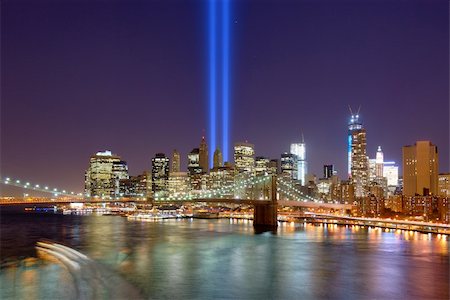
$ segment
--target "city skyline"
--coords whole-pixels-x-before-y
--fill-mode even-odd
[[[151,157],[163,151],[169,158],[174,148],[181,153],[182,168],[186,169],[186,154],[196,146],[204,128],[208,132],[206,72],[203,57],[205,53],[204,6],[195,2],[174,2],[168,3],[113,3],[106,9],[101,5],[89,5],[91,12],[81,21],[79,14],[85,7],[82,3],[38,4],[8,3],[2,11],[4,26],[9,29],[1,38],[6,50],[2,52],[2,142],[1,165],[2,175],[53,184],[81,191],[88,158],[95,152],[108,149],[122,156],[128,163],[131,175],[151,169]],[[233,3],[233,52],[230,144],[246,140],[255,145],[256,155],[279,159],[280,154],[289,151],[290,144],[300,140],[300,132],[304,132],[309,170],[320,177],[324,164],[333,164],[341,177],[346,173],[348,106],[361,107],[360,116],[367,133],[367,154],[374,159],[378,145],[382,147],[386,160],[395,162],[401,167],[401,148],[421,140],[429,140],[438,147],[440,155],[440,172],[448,172],[448,25],[445,2],[428,4],[424,2],[347,5],[288,3],[282,4],[245,2]],[[162,30],[147,25],[160,25],[176,18],[161,40]],[[159,37],[160,49],[152,52],[151,41],[154,36]],[[122,18],[122,8],[136,19]],[[257,8],[262,12],[257,16],[251,14],[250,8]],[[354,46],[358,45],[349,57],[344,50]],[[352,38],[339,34],[340,29]],[[71,21],[61,23],[64,17]],[[34,45],[32,51],[25,45]],[[216,149],[209,149],[210,156]]]
[[[362,299],[450,299],[449,278],[450,196],[450,0],[38,0],[5,0],[0,3],[0,287],[0,299]]]
[[[158,152],[153,155],[150,159],[150,166],[147,168],[145,167],[138,171],[130,171],[128,174],[137,176],[143,172],[151,172],[153,163],[154,157],[158,157],[158,155],[164,155],[168,161],[168,168],[169,172],[178,172],[176,171],[172,171],[172,166],[174,163],[173,156],[173,152],[171,158],[169,153],[162,152]],[[199,148],[193,148],[195,149],[187,153],[180,153],[175,149],[172,150],[178,155],[176,164],[179,166],[179,173],[182,169],[183,172],[189,172],[190,160],[189,156],[196,150],[198,155]],[[267,157],[268,160],[276,160],[282,164],[283,159],[283,155],[288,155],[288,153],[294,153],[291,146],[296,145],[295,143],[291,145],[290,151],[286,151],[280,152],[278,156],[272,157]],[[92,157],[99,154],[102,155],[101,153],[108,153],[113,155],[122,156],[121,154],[115,152],[110,149],[101,149],[89,155]],[[367,158],[369,159],[367,162],[367,173],[369,169],[369,160],[375,161],[376,156],[378,159],[379,152],[382,149],[378,145],[377,150],[375,155],[369,155],[369,149],[367,152]],[[334,170],[335,173],[340,179],[345,180],[351,177],[344,173]],[[402,169],[402,159],[398,162],[386,162],[389,164],[395,164],[399,170],[401,175]],[[323,177],[321,172],[315,173],[308,172],[304,175],[314,175],[318,179]],[[207,146],[207,142],[204,136],[202,136],[200,147],[206,142],[206,148]],[[354,116],[355,115],[351,115],[349,124],[353,124]],[[254,156],[264,158],[267,156],[260,156],[256,150]],[[128,167],[127,158],[125,158],[126,161],[124,162],[128,173]],[[235,146],[240,144],[243,142],[236,142],[231,144]],[[302,145],[307,145],[304,141],[303,133],[302,136]],[[233,158],[229,163],[235,164],[235,160]],[[202,171],[209,173],[209,169],[205,169]],[[449,173],[447,172],[440,172],[440,167],[438,171],[438,173]],[[325,162],[322,166],[322,168],[327,166]],[[5,187],[5,190],[11,189],[11,187]],[[297,166],[294,171],[297,175]],[[409,145],[405,145],[401,148],[407,147]],[[306,163],[308,162],[308,159],[305,159]],[[244,144],[249,142],[247,140]],[[208,156],[206,149],[206,156]],[[296,175],[293,177],[297,179]],[[299,159],[299,156],[295,156]],[[204,161],[203,164],[207,164]],[[213,162],[210,162],[211,165]],[[77,193],[78,191],[74,191]]]

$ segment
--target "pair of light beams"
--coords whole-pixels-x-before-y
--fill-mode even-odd
[[[221,148],[224,162],[229,160],[229,124],[230,86],[230,0],[208,0],[208,52],[209,80],[208,84],[209,88],[209,120],[210,162],[213,162],[213,154],[216,148]],[[221,133],[221,141],[216,140]],[[221,127],[219,128],[219,121],[221,121]]]

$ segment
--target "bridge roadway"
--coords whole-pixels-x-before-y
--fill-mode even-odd
[[[154,201],[144,200],[140,200],[133,198],[124,198],[112,200],[108,200],[92,198],[88,199],[84,198],[83,199],[77,198],[60,198],[56,199],[44,198],[34,198],[25,200],[13,198],[14,199],[0,199],[0,206],[11,205],[23,205],[46,204],[56,204],[83,203],[127,203],[132,202],[136,203],[171,204],[194,203],[200,203],[204,202],[209,203],[224,203],[248,205],[266,205],[273,204],[272,200],[252,200],[248,199],[216,198],[205,198],[182,200],[169,200],[169,199]],[[278,206],[298,207],[315,208],[340,209],[352,209],[352,205],[348,204],[344,204],[324,203],[308,201],[282,200],[277,201]]]
[[[93,198],[89,199],[83,198],[59,198],[55,199],[47,198],[41,198],[21,199],[14,198],[12,199],[9,198],[5,199],[0,199],[0,206],[13,205],[22,205],[45,204],[59,204],[82,203],[118,203],[135,202],[139,202],[146,203],[146,200],[139,200],[135,199],[127,198],[112,200],[97,199]]]

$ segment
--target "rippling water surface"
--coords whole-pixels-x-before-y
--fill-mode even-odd
[[[449,243],[445,236],[407,232],[399,232],[353,227],[282,223],[276,233],[269,232],[255,234],[251,222],[226,220],[170,220],[159,222],[129,221],[123,217],[2,214],[0,219],[1,257],[2,261],[13,257],[35,256],[34,246],[37,240],[46,238],[61,242],[83,252],[120,273],[140,290],[147,298],[198,299],[225,298],[246,299],[449,299]],[[69,285],[70,278],[56,275],[60,270],[52,266],[42,266],[23,270],[1,269],[0,285],[10,287],[8,296],[35,298],[59,295],[57,286]],[[27,283],[28,289],[25,295],[19,287]]]

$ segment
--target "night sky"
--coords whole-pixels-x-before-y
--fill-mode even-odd
[[[81,191],[90,154],[108,148],[128,162],[130,173],[135,175],[150,168],[152,156],[157,152],[171,153],[174,148],[180,151],[185,166],[187,153],[199,144],[203,129],[208,130],[208,103],[206,1],[32,1],[4,1],[1,6],[1,175]],[[361,108],[360,115],[367,132],[369,157],[374,157],[377,145],[382,145],[386,160],[395,161],[401,166],[401,147],[421,139],[431,140],[440,150],[440,172],[449,172],[449,1],[240,1],[232,1],[231,98],[231,143],[247,140],[255,144],[256,154],[276,158],[304,134],[310,170],[321,177],[323,164],[334,164],[341,176],[345,178],[348,105]]]

